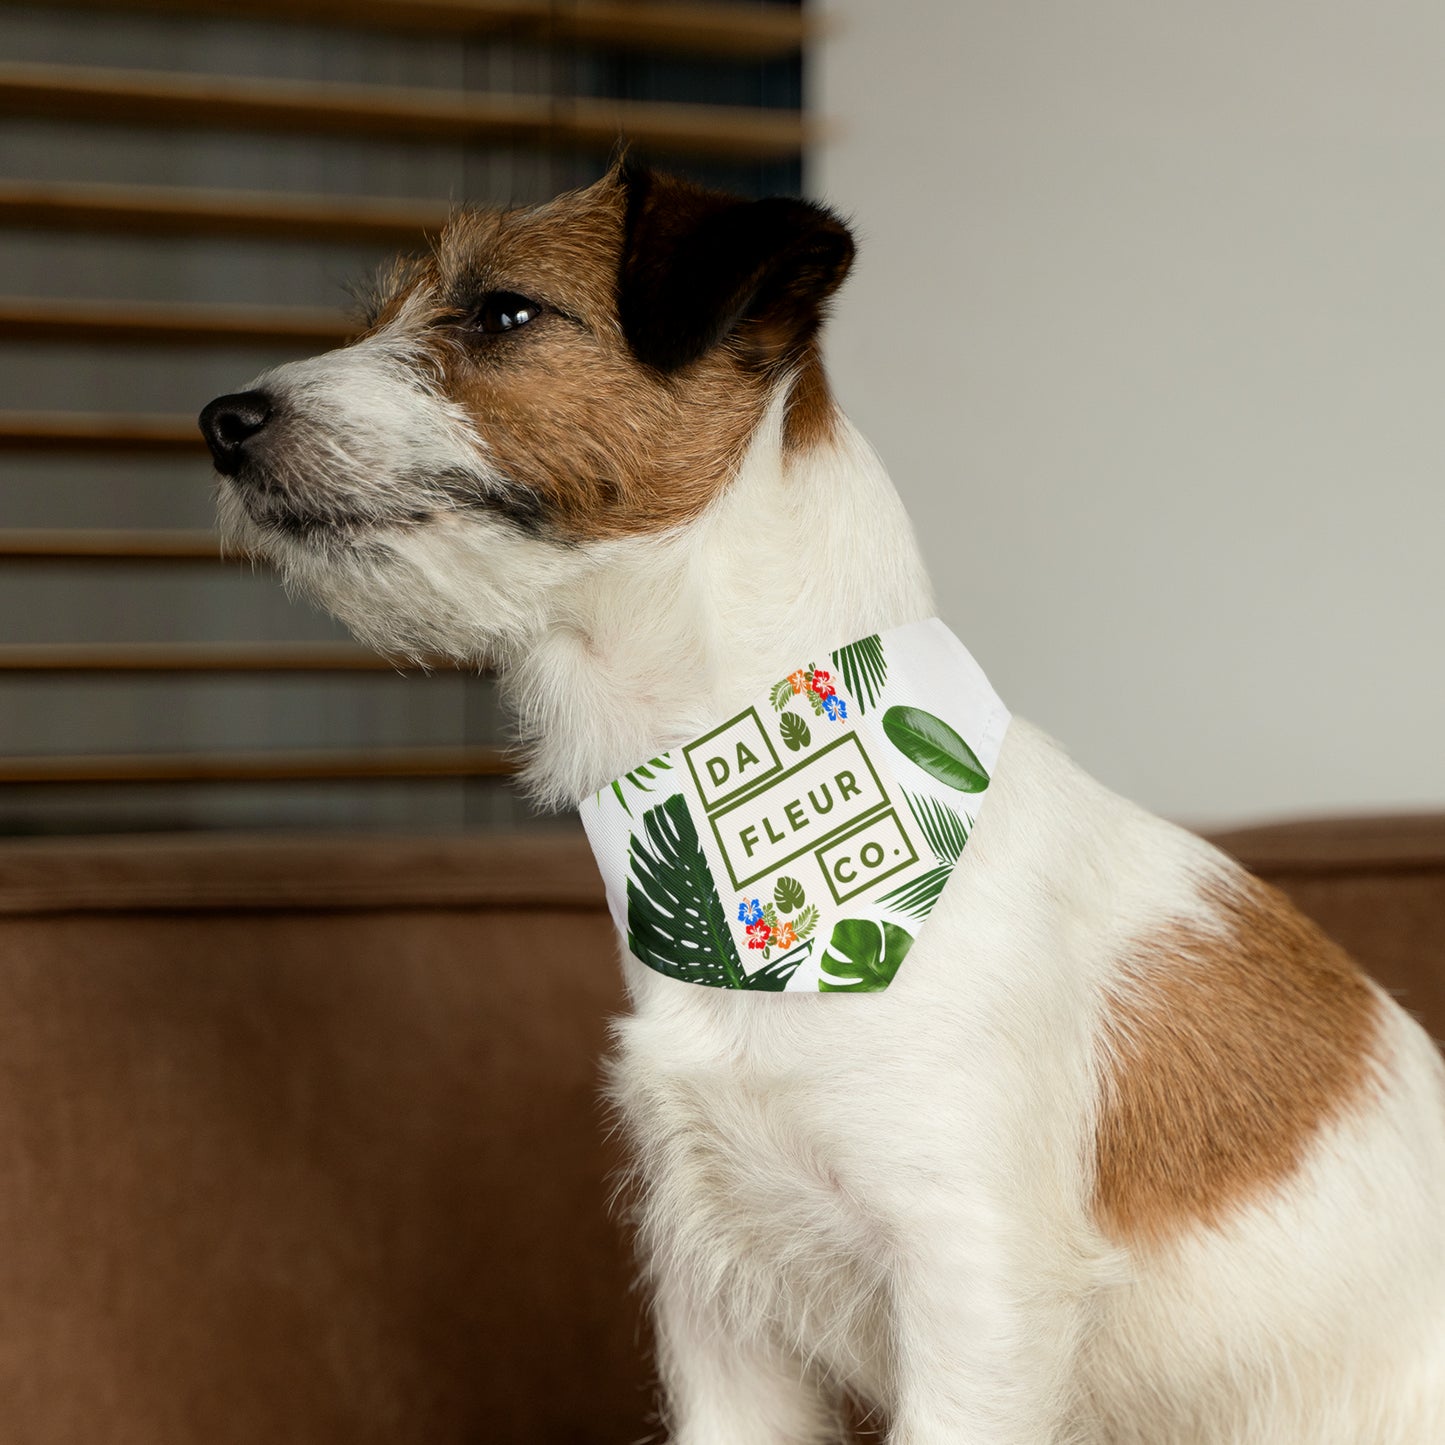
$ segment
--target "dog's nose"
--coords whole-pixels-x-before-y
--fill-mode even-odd
[[[264,392],[250,391],[243,393],[224,395],[210,402],[200,413],[199,425],[213,458],[216,469],[224,475],[235,475],[240,469],[245,458],[246,443],[265,427],[272,414],[272,398]]]

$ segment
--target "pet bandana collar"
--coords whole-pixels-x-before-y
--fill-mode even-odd
[[[695,985],[767,992],[870,992],[888,988],[960,857],[988,786],[1010,717],[976,661],[936,617],[861,639],[822,657],[824,667],[797,662],[766,696],[686,746],[645,762],[579,806],[606,887],[610,910],[635,959],[663,975]]]

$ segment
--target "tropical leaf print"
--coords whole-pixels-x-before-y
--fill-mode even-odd
[[[830,674],[810,663],[807,668],[799,668],[774,686],[770,694],[772,705],[776,710],[785,714],[780,724],[784,741],[793,752],[810,742],[810,734],[804,721],[785,712],[794,697],[804,697],[816,716],[834,722],[847,718],[847,703],[837,693]]]
[[[781,988],[813,946],[797,947],[816,924],[817,908],[804,910],[813,917],[800,932],[796,921],[778,918],[779,897],[786,892],[782,885],[790,884],[800,903],[804,895],[801,885],[791,878],[782,878],[775,887],[774,901],[766,904],[755,898],[740,900],[736,915],[748,935],[747,950],[760,952],[766,965],[746,975],[742,987],[746,989],[769,991]],[[772,960],[773,949],[783,949],[782,957]]]
[[[954,870],[952,864],[944,864],[933,868],[901,887],[879,897],[879,904],[891,907],[902,913],[921,919],[926,918],[938,900]]]
[[[913,917],[924,918],[931,912],[961,856],[969,835],[969,823],[945,804],[927,795],[911,795],[905,790],[904,795],[910,809],[936,858],[938,866],[902,886],[880,897],[879,901]]]
[[[982,792],[989,784],[988,774],[968,744],[943,720],[922,709],[910,706],[894,706],[884,713],[882,723],[885,734],[908,759],[938,780],[960,791],[970,793]]]
[[[844,686],[856,701],[860,715],[866,714],[869,707],[875,706],[886,681],[887,667],[881,637],[875,634],[848,645],[832,653],[833,664],[842,676]]]
[[[799,940],[805,939],[814,931],[819,919],[819,909],[814,905],[809,905],[801,910],[793,924],[795,935]]]
[[[651,759],[645,764],[625,774],[625,781],[641,792],[651,792],[650,783],[654,781],[658,772],[672,769],[672,764],[667,754]],[[622,786],[623,779],[614,779],[611,784],[613,792],[630,818],[632,813]]]
[[[786,914],[793,913],[806,902],[806,894],[801,882],[789,876],[780,876],[777,881],[774,890],[774,901],[779,912]]]
[[[864,919],[843,919],[836,924],[823,957],[824,974],[819,983],[819,991],[849,991],[858,992],[881,991],[891,982],[913,942],[913,936],[895,924]]]
[[[772,992],[782,991],[804,958],[811,952],[813,945],[809,943],[775,959],[745,977],[741,986],[744,990]]]
[[[685,982],[742,989],[749,986],[688,807],[682,794],[676,794],[642,815],[644,838],[632,835],[630,857],[632,876],[628,881],[628,944],[634,955],[655,970]]]
[[[969,837],[969,824],[952,809],[929,795],[913,795],[904,790],[904,796],[913,815],[939,863],[957,864]]]
[[[811,740],[811,732],[804,718],[796,713],[785,712],[780,719],[780,730],[782,739],[788,749],[796,752],[807,746]]]

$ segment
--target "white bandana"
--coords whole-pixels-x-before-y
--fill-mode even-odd
[[[647,761],[578,806],[606,886],[610,910],[634,958],[672,979],[703,986],[774,992],[870,992],[888,987],[962,853],[987,788],[1010,717],[976,661],[936,617],[863,639],[831,652],[831,669],[797,661],[763,698],[686,746]]]

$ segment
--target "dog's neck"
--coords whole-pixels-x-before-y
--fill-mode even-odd
[[[784,444],[781,401],[769,411],[728,490],[697,520],[672,534],[598,545],[590,572],[559,590],[547,630],[501,671],[504,693],[518,716],[526,752],[526,780],[542,802],[565,808],[646,760],[692,739],[762,693],[792,667],[824,658],[829,647],[933,614],[931,589],[907,516],[880,461],[861,435],[840,415],[830,439],[794,453]]]

